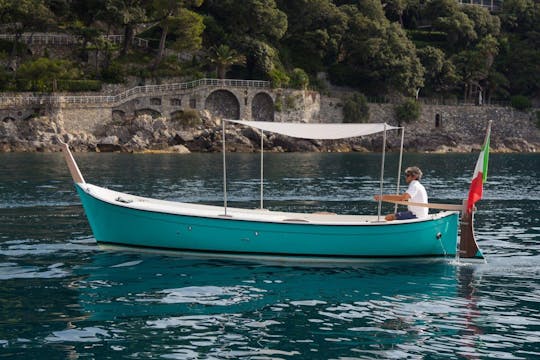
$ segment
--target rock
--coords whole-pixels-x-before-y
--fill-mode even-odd
[[[512,151],[521,152],[534,152],[536,151],[535,147],[531,145],[526,141],[521,138],[514,137],[510,138],[504,139],[504,146],[506,147]]]
[[[368,152],[369,150],[362,146],[357,144],[353,144],[352,147],[351,147],[354,152]]]
[[[256,130],[250,127],[245,127],[245,128],[241,130],[241,134],[245,137],[251,140],[252,142],[260,144],[261,134],[260,135],[260,130]],[[267,139],[265,135],[263,141]]]
[[[152,125],[154,131],[162,130],[166,130],[168,128],[164,120],[160,118],[155,120],[154,121]]]
[[[179,142],[180,143],[184,143],[195,140],[194,139],[194,135],[192,132],[186,131],[176,131],[176,135],[174,137],[176,141],[176,138]]]
[[[302,139],[295,139],[281,135],[277,134],[270,137],[270,139],[274,147],[281,147],[284,151],[293,152],[307,151],[312,152],[317,152],[318,148],[310,141]]]
[[[141,115],[143,116],[139,116],[133,120],[131,124],[132,128],[132,131],[136,132],[139,131],[144,131],[149,133],[153,133],[154,132],[153,125],[153,120],[150,116],[146,115]]]
[[[132,134],[130,130],[127,126],[112,126],[104,131],[107,137],[112,136],[118,137],[117,138],[120,143],[124,143],[128,142],[131,138]]]
[[[7,139],[14,138],[18,137],[18,129],[16,124],[15,121],[9,121],[5,122],[0,122],[0,139],[4,138]]]
[[[144,140],[144,139],[137,135],[134,135],[132,138],[125,146],[128,150],[133,151],[141,151],[148,147],[148,141]]]
[[[113,135],[114,136],[108,136],[99,140],[98,145],[118,145],[119,141],[118,137]]]
[[[169,149],[170,151],[175,153],[186,154],[191,153],[189,149],[186,146],[182,145],[174,145],[176,146],[169,147]]]

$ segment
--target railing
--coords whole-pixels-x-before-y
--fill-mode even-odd
[[[270,82],[266,81],[252,80],[218,79],[209,79],[205,78],[190,82],[159,85],[138,86],[114,96],[71,96],[55,95],[33,96],[12,96],[8,97],[4,96],[0,96],[0,105],[15,105],[38,104],[57,104],[61,103],[78,104],[110,104],[119,103],[137,95],[146,95],[159,94],[183,90],[188,90],[203,86],[214,87],[270,88]]]
[[[50,33],[25,33],[19,36],[19,41],[28,44],[62,45],[69,45],[81,43],[82,37],[73,35]],[[116,44],[121,44],[124,40],[124,35],[103,35],[102,38],[106,39]],[[142,48],[148,48],[148,40],[136,37],[133,40],[133,44]],[[16,41],[16,34],[0,34],[0,39],[11,41]]]
[[[107,35],[103,37],[116,44],[122,44],[124,40],[124,35]],[[138,37],[134,37],[132,43],[137,46],[143,48],[148,48],[149,41]]]
[[[458,2],[462,5],[474,5],[483,7],[489,9],[490,11],[494,11],[498,10],[503,7],[502,6],[503,0],[458,0]]]

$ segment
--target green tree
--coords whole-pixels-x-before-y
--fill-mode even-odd
[[[107,9],[106,9],[108,0],[70,0],[69,3],[69,10],[75,22],[81,22],[87,27],[91,27],[95,32],[99,30],[93,26],[95,22],[106,18]]]
[[[432,0],[426,2],[422,12],[424,17],[428,20],[435,21],[441,17],[451,17],[460,11],[457,1],[453,0]]]
[[[212,40],[217,42],[209,45],[214,46],[225,43],[246,55],[246,64],[247,76],[251,78],[258,77],[269,77],[270,72],[276,67],[282,67],[277,45],[287,30],[287,15],[277,8],[275,0],[248,0],[240,2],[233,0],[206,0],[201,9],[213,18],[212,22],[220,24],[219,29],[213,26]],[[223,34],[228,38],[219,38]]]
[[[220,24],[226,33],[231,33],[238,40],[242,40],[245,36],[262,41],[273,43],[281,39],[287,30],[287,15],[278,9],[275,0],[246,0],[242,1],[230,0],[206,0],[202,8]]]
[[[459,77],[456,73],[455,65],[448,59],[442,50],[431,46],[426,47],[418,50],[418,54],[421,62],[425,70],[425,77],[423,93],[428,95],[443,94],[451,91],[455,89],[459,81]]]
[[[135,27],[147,21],[146,2],[143,0],[106,0],[106,9],[108,13],[108,20],[120,24],[124,30],[124,38],[121,51],[121,55],[126,55],[130,50],[135,34]]]
[[[348,29],[343,42],[343,62],[353,69],[357,84],[364,84],[365,89],[377,89],[374,91],[396,91],[400,93],[411,95],[415,93],[417,89],[423,86],[423,80],[424,70],[416,54],[416,48],[399,25],[389,23],[385,17],[376,17],[382,14],[382,8],[380,2],[373,0],[363,2],[362,12],[353,6],[346,6],[341,8],[349,15]],[[364,14],[374,14],[372,19]],[[371,5],[371,10],[365,10]]]
[[[8,29],[14,31],[15,37],[9,61],[10,66],[17,71],[17,63],[19,43],[23,32],[42,31],[46,30],[55,23],[55,15],[51,12],[44,0],[0,0],[0,22],[5,23],[15,24]]]
[[[536,96],[540,91],[540,5],[537,1],[531,0],[504,0],[503,7],[500,16],[503,30],[505,31],[501,53],[497,66],[500,71],[509,81],[509,90],[511,94],[519,94]]]
[[[433,24],[434,29],[446,32],[448,44],[450,49],[455,50],[467,48],[470,45],[478,38],[473,22],[464,12],[458,12],[448,17],[440,17],[435,20]]]
[[[203,20],[201,16],[190,9],[198,7],[202,4],[203,0],[152,0],[150,11],[154,21],[157,21],[161,30],[160,41],[156,57],[154,61],[154,67],[158,66],[162,59],[165,50],[167,37],[170,31],[178,38],[175,44],[176,49],[191,50],[195,50],[200,48],[202,43],[202,33],[204,29]]]
[[[462,78],[464,89],[464,101],[474,100],[473,96],[485,100],[486,96],[484,89],[491,70],[495,57],[498,53],[498,43],[496,39],[491,36],[486,36],[474,49],[463,51],[454,57],[454,61]]]
[[[421,113],[421,104],[413,99],[407,99],[400,104],[395,106],[394,111],[395,116],[398,122],[398,126],[402,126],[403,121],[404,122],[408,123],[419,120]]]
[[[277,68],[281,70],[282,66],[279,57],[279,53],[276,48],[263,41],[257,40],[247,37],[243,45],[243,51],[246,55],[246,65],[249,78],[254,78],[263,77],[269,78],[272,71]]]
[[[80,76],[80,72],[71,62],[64,60],[54,60],[46,58],[38,58],[36,60],[22,64],[19,68],[18,73],[18,78],[30,83],[30,89],[36,91],[48,91],[53,90],[53,86],[54,80],[61,80],[78,79]]]
[[[534,0],[504,0],[500,17],[501,18],[503,27],[508,31],[515,31],[519,33],[522,33],[530,31],[540,31],[540,25],[539,21],[540,11],[540,4]]]
[[[233,65],[238,64],[244,64],[246,59],[244,55],[239,54],[233,49],[226,45],[220,45],[220,46],[211,48],[210,53],[208,57],[208,61],[216,67],[216,74],[219,79],[224,79],[226,75],[228,68]]]
[[[389,20],[394,21],[398,21],[401,26],[404,27],[404,22],[403,18],[406,7],[407,9],[408,1],[406,0],[383,0],[384,8],[386,16]]]
[[[278,0],[278,7],[288,15],[288,26],[287,31],[281,41],[290,57],[293,66],[300,67],[313,74],[324,70],[325,66],[335,63],[339,54],[339,48],[346,29],[347,17],[329,0]]]
[[[488,35],[491,35],[495,37],[499,36],[501,28],[501,22],[499,17],[492,15],[488,9],[483,7],[477,6],[466,6],[462,8],[463,13],[472,21],[475,32],[480,39]]]

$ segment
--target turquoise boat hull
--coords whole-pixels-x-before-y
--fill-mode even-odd
[[[448,211],[425,219],[412,221],[366,221],[357,223],[349,222],[311,222],[300,219],[287,219],[277,220],[269,215],[269,220],[261,219],[264,215],[252,219],[248,217],[192,215],[154,208],[145,204],[153,199],[139,198],[86,184],[75,184],[97,243],[202,254],[224,254],[244,257],[259,256],[329,258],[338,259],[417,257],[455,257],[457,248],[459,213]],[[92,194],[102,190],[113,194],[107,198]],[[162,202],[165,209],[174,204],[182,205],[182,203]],[[218,210],[223,208],[207,206]],[[143,204],[138,208],[136,202]]]

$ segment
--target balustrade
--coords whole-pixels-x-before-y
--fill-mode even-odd
[[[113,104],[122,102],[129,98],[140,94],[151,95],[160,95],[171,92],[181,90],[187,90],[205,86],[208,87],[231,87],[254,88],[270,88],[270,82],[257,80],[214,79],[209,79],[205,78],[189,82],[159,85],[152,85],[138,86],[114,96],[71,96],[55,95],[33,96],[0,96],[0,105],[16,105],[54,103],[81,104]]]

